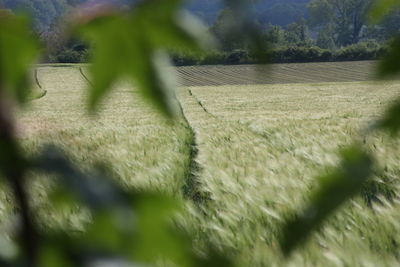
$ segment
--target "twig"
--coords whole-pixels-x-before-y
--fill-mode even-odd
[[[37,234],[29,204],[27,193],[24,186],[24,179],[26,168],[26,163],[23,157],[21,156],[15,133],[15,126],[11,116],[10,106],[6,101],[3,95],[0,95],[0,171],[3,172],[11,187],[17,203],[20,209],[22,222],[22,229],[20,238],[28,266],[33,267],[37,266],[37,252],[38,248],[37,243]]]

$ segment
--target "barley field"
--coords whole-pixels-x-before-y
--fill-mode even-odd
[[[46,142],[60,145],[83,170],[93,165],[108,163],[117,180],[128,188],[157,190],[184,200],[186,209],[174,218],[178,226],[194,235],[194,247],[198,253],[203,253],[206,242],[210,242],[217,248],[230,256],[241,266],[400,266],[400,218],[398,150],[400,142],[378,133],[365,139],[363,133],[382,113],[387,105],[399,95],[400,81],[373,81],[374,62],[343,62],[335,63],[284,64],[268,66],[206,66],[177,68],[176,73],[180,80],[176,95],[183,112],[182,116],[174,121],[166,119],[150,107],[129,84],[122,82],[115,85],[116,89],[102,105],[101,112],[93,116],[86,113],[86,70],[84,66],[38,66],[36,76],[42,90],[48,92],[17,113],[19,121],[19,136],[27,152],[34,153]],[[374,179],[387,190],[378,193],[376,199],[370,200],[361,194],[344,206],[302,247],[289,259],[284,260],[279,251],[278,241],[282,231],[282,222],[296,210],[305,206],[309,191],[319,186],[317,176],[338,163],[338,151],[355,140],[361,140],[380,160]],[[82,208],[64,211],[50,206],[47,201],[52,185],[42,177],[36,175],[30,180],[36,211],[43,216],[42,227],[66,227],[72,231],[84,231],[85,224],[90,220]],[[1,190],[0,223],[6,227],[13,212],[6,190]]]

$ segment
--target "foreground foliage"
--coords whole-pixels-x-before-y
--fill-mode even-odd
[[[230,266],[229,256],[235,252],[220,256],[207,239],[202,239],[205,255],[201,257],[190,249],[191,238],[171,226],[171,216],[181,209],[180,201],[174,196],[151,192],[138,192],[125,190],[108,175],[106,170],[86,166],[85,172],[75,166],[64,152],[54,147],[48,147],[30,157],[23,152],[15,131],[15,124],[10,114],[8,99],[16,99],[22,103],[28,95],[28,66],[36,53],[36,46],[23,19],[8,15],[2,17],[0,32],[0,79],[0,171],[9,184],[17,206],[21,222],[12,239],[3,239],[10,253],[1,256],[1,265],[58,266],[94,265],[108,262],[114,265],[129,262],[149,263],[172,262],[181,266]],[[188,22],[182,23],[182,18],[178,12],[179,1],[153,0],[144,2],[134,11],[118,16],[100,10],[94,16],[103,15],[79,27],[81,33],[95,43],[94,62],[91,68],[89,103],[93,110],[118,78],[129,76],[139,85],[139,90],[166,115],[179,114],[179,108],[172,94],[168,93],[169,83],[161,63],[167,49],[200,49],[203,38],[197,39],[192,36],[194,29],[187,31]],[[314,229],[319,229],[326,219],[356,193],[366,191],[376,192],[380,185],[367,179],[372,175],[372,151],[356,142],[343,155],[343,164],[328,172],[325,183],[320,183],[302,209],[294,208],[291,218],[284,218],[283,231],[278,231],[278,238],[283,254],[290,255],[296,247],[308,238]],[[79,205],[91,220],[82,233],[71,235],[61,228],[54,231],[39,228],[28,194],[26,177],[33,171],[51,175],[59,179],[61,187],[55,185],[57,202],[74,206]],[[266,59],[259,49],[263,46],[250,24],[247,15],[240,16],[240,11],[245,9],[241,1],[228,1],[241,20],[237,29],[251,29],[246,34],[246,38],[254,47],[254,53],[262,60]],[[395,135],[398,129],[398,103],[395,104],[377,124],[374,130],[388,129]],[[198,206],[207,210],[208,201],[213,201],[213,197],[198,192],[203,200]],[[384,73],[396,70],[397,66],[388,59],[384,64]],[[206,114],[210,114],[201,101],[194,101]],[[159,15],[157,23],[148,20],[154,13]],[[395,57],[399,54],[395,46],[391,56]],[[223,208],[216,215],[223,216]],[[12,61],[9,57],[9,51],[14,57]],[[277,240],[270,245],[278,246]],[[129,38],[132,30],[134,38]],[[140,25],[141,31],[135,30]],[[194,137],[191,133],[188,140]],[[273,227],[268,224],[264,227]],[[127,55],[122,57],[119,53]]]

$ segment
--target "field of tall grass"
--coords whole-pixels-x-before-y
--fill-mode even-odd
[[[400,264],[400,219],[398,150],[400,142],[381,134],[366,138],[362,135],[399,92],[400,83],[396,81],[377,82],[369,81],[371,62],[357,64],[362,66],[356,76],[354,65],[347,63],[277,65],[274,73],[264,72],[265,77],[278,77],[268,82],[258,76],[244,80],[238,77],[248,71],[249,66],[220,67],[213,71],[205,67],[177,69],[183,85],[177,89],[177,98],[182,108],[182,116],[174,121],[168,120],[149,107],[136,90],[123,82],[115,85],[117,90],[109,96],[99,114],[89,116],[85,111],[85,95],[87,83],[78,66],[50,67],[38,67],[37,78],[46,95],[32,102],[26,109],[19,112],[19,136],[28,152],[33,153],[39,149],[39,144],[54,143],[62,147],[83,170],[93,164],[111,166],[107,171],[113,173],[120,183],[128,188],[157,190],[185,200],[186,208],[173,219],[178,226],[194,235],[194,246],[198,253],[204,253],[205,241],[211,241],[214,246],[230,255],[241,266],[395,266]],[[374,183],[366,187],[361,194],[341,208],[310,241],[285,262],[279,253],[278,240],[282,232],[282,222],[305,204],[310,190],[318,186],[318,175],[338,163],[338,151],[353,140],[359,140],[381,160],[375,171]],[[51,195],[52,184],[36,175],[30,182],[33,190],[31,197],[44,227],[66,227],[79,234],[90,220],[85,211],[79,207],[67,210],[49,206],[47,200]],[[2,190],[0,205],[0,224],[7,228],[12,222],[5,220],[14,211],[7,190]],[[297,74],[300,70],[311,75]]]

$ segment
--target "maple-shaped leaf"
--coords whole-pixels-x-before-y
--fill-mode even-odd
[[[164,113],[172,117],[178,110],[174,105],[174,74],[169,71],[168,64],[169,59],[166,53],[170,51],[181,51],[200,52],[205,48],[212,45],[212,38],[208,35],[205,27],[190,15],[181,11],[181,0],[149,0],[144,1],[125,13],[110,12],[108,16],[101,8],[100,16],[78,27],[78,32],[92,44],[92,62],[90,66],[91,78],[91,88],[89,96],[89,108],[93,111],[105,95],[110,91],[112,84],[122,78],[130,78],[139,88],[142,94]]]
[[[3,89],[6,90],[9,95],[14,97],[21,103],[28,99],[30,87],[29,68],[37,56],[39,51],[39,47],[37,39],[30,33],[29,20],[25,17],[17,16],[8,11],[0,10],[0,77]]]

